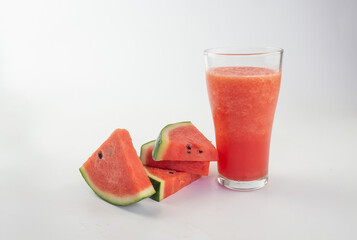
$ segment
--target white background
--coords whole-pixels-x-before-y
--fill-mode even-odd
[[[0,239],[260,239],[356,239],[357,211],[356,157],[357,113],[357,47],[357,5],[355,1],[151,1],[15,1],[0,1]],[[205,85],[203,49],[220,46],[277,46],[285,49],[281,90],[272,137],[270,172],[270,181],[267,187],[256,192],[243,193],[227,190],[217,185],[215,165],[211,167],[211,175],[196,182],[160,203],[147,199],[128,207],[116,207],[101,200],[89,189],[77,170],[116,127],[129,129],[137,151],[143,143],[155,138],[162,127],[169,123],[190,120],[210,139],[215,139]]]

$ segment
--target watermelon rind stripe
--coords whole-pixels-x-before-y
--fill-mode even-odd
[[[184,125],[192,125],[191,121],[184,121],[182,122],[181,122],[170,124],[164,127],[161,131],[156,141],[152,154],[153,158],[155,161],[159,161],[163,159],[162,158],[167,149],[169,142],[168,135],[171,130]]]
[[[150,198],[159,202],[164,198],[164,192],[163,192],[165,188],[165,182],[163,179],[159,178],[158,177],[153,175],[145,168],[145,169],[152,184],[156,192],[156,193],[151,196],[150,197]]]
[[[151,144],[155,144],[155,141],[157,140],[153,140],[151,141],[146,143],[142,145],[140,151],[140,155],[139,157],[143,164],[146,164],[146,160],[145,156],[146,156],[147,147],[151,145]]]
[[[159,190],[156,193],[149,197],[152,199],[159,202],[161,201],[163,197],[161,193],[160,195],[161,189],[161,182],[154,179],[155,178],[149,177],[150,180],[155,190]]]
[[[152,196],[155,192],[155,191],[152,185],[147,188],[134,195],[131,195],[123,197],[119,197],[109,193],[102,191],[95,186],[88,175],[87,172],[83,166],[79,169],[83,177],[92,190],[101,198],[106,201],[110,203],[115,205],[119,205],[123,206],[132,204],[137,202],[145,198]]]

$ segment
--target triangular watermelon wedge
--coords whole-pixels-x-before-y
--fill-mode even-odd
[[[149,196],[153,195],[155,191],[132,144],[132,140],[127,130],[123,129],[116,129],[111,135],[99,148],[84,164],[80,169],[80,171],[85,180],[95,193],[100,197],[106,201],[116,205],[129,205]]]
[[[190,122],[188,121],[186,122],[181,122],[168,125],[162,129],[155,143],[154,149],[152,154],[154,161],[164,161],[162,160],[171,161],[218,161],[218,154],[216,149],[212,143]]]
[[[208,176],[209,172],[209,166],[210,162],[208,161],[154,161],[152,157],[152,152],[155,145],[155,140],[149,142],[142,145],[141,148],[140,154],[140,158],[143,164],[143,165],[165,169],[180,171],[195,174],[201,175]]]
[[[162,200],[175,193],[186,186],[195,181],[201,177],[200,175],[174,171],[175,170],[168,170],[146,166],[145,168],[151,182],[155,189],[156,193],[150,197],[155,200],[160,202]]]

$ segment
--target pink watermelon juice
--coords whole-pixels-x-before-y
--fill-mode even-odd
[[[215,128],[217,150],[219,155],[218,168],[219,174],[231,180],[248,181],[256,180],[265,177],[268,173],[268,167],[270,140],[274,115],[280,87],[281,73],[272,69],[255,67],[217,67],[208,69],[206,75],[208,92]]]

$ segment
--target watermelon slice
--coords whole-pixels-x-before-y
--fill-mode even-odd
[[[100,197],[106,201],[116,205],[129,205],[149,196],[153,195],[155,191],[132,144],[132,140],[127,130],[123,129],[116,129],[111,135],[99,148],[84,164],[80,169],[80,171],[85,180],[95,193]]]
[[[175,193],[184,187],[195,181],[201,177],[200,175],[174,171],[175,170],[168,170],[146,166],[145,168],[151,182],[155,189],[156,193],[149,198],[151,198],[157,201],[160,201]]]
[[[173,124],[168,125],[162,129],[160,134],[156,141],[152,155],[154,160],[157,161],[167,160],[168,161],[218,161],[218,154],[216,149],[213,145],[192,123],[188,121],[189,122],[181,122]]]
[[[144,144],[141,147],[140,156],[141,162],[142,160],[143,165],[148,166],[154,167],[179,171],[195,174],[201,175],[208,176],[209,172],[209,166],[210,162],[208,161],[154,161],[152,157],[152,152],[155,144],[155,140],[149,142]]]

